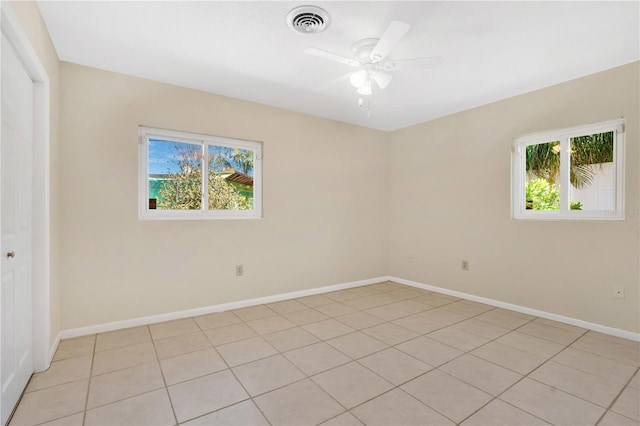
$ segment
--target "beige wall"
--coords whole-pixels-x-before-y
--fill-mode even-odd
[[[63,328],[66,329],[188,309],[381,276],[386,273],[387,219],[387,134],[376,131],[247,102],[62,62],[61,137],[63,142],[61,174],[63,301]],[[264,220],[139,221],[137,214],[138,150],[138,129],[140,125],[263,141]],[[245,277],[235,277],[235,264],[244,264]]]
[[[19,20],[50,79],[50,153],[51,167],[50,171],[51,211],[51,258],[50,287],[51,309],[51,330],[50,335],[52,344],[56,338],[61,326],[61,309],[60,296],[61,292],[60,269],[60,209],[59,200],[56,196],[59,192],[59,160],[60,144],[58,136],[59,132],[59,100],[60,96],[59,73],[59,61],[46,27],[35,2],[29,1],[11,1],[10,5]]]
[[[639,115],[639,65],[635,63],[411,127],[391,134],[390,147],[390,181],[389,274],[399,277],[635,332],[640,331],[639,305]],[[612,119],[621,116],[626,118],[626,220],[621,222],[596,221],[566,222],[518,221],[510,219],[510,151],[513,138],[518,135]],[[626,300],[612,299],[613,285],[625,285]],[[469,259],[470,271],[461,272],[460,259]]]

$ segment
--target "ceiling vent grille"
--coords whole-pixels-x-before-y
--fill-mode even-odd
[[[325,10],[315,6],[302,6],[292,9],[287,16],[287,23],[290,28],[297,32],[309,34],[319,33],[323,31],[329,26],[331,21],[330,16]]]

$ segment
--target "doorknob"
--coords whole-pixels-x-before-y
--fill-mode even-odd
[[[15,256],[15,252],[13,251],[11,251],[7,253],[7,258],[14,258]]]

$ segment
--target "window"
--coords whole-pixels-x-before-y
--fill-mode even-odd
[[[515,139],[512,157],[512,214],[515,219],[608,219],[619,220],[624,219],[623,200],[624,189],[623,184],[624,149],[623,142],[623,118],[600,123],[522,136]]]
[[[258,142],[244,141],[212,136],[140,127],[139,172],[139,215],[141,219],[190,219],[223,218],[233,219],[261,217],[261,177],[262,145]]]

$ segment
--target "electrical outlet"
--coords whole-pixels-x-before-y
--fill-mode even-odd
[[[243,276],[244,272],[244,270],[243,265],[236,265],[236,276]]]
[[[614,286],[613,292],[613,296],[614,298],[623,299],[625,298],[624,287],[625,286]]]
[[[415,261],[413,256],[409,256],[408,261],[410,263],[414,263]]]
[[[469,264],[468,260],[462,260],[461,263],[461,269],[464,271],[468,271],[469,269]]]

